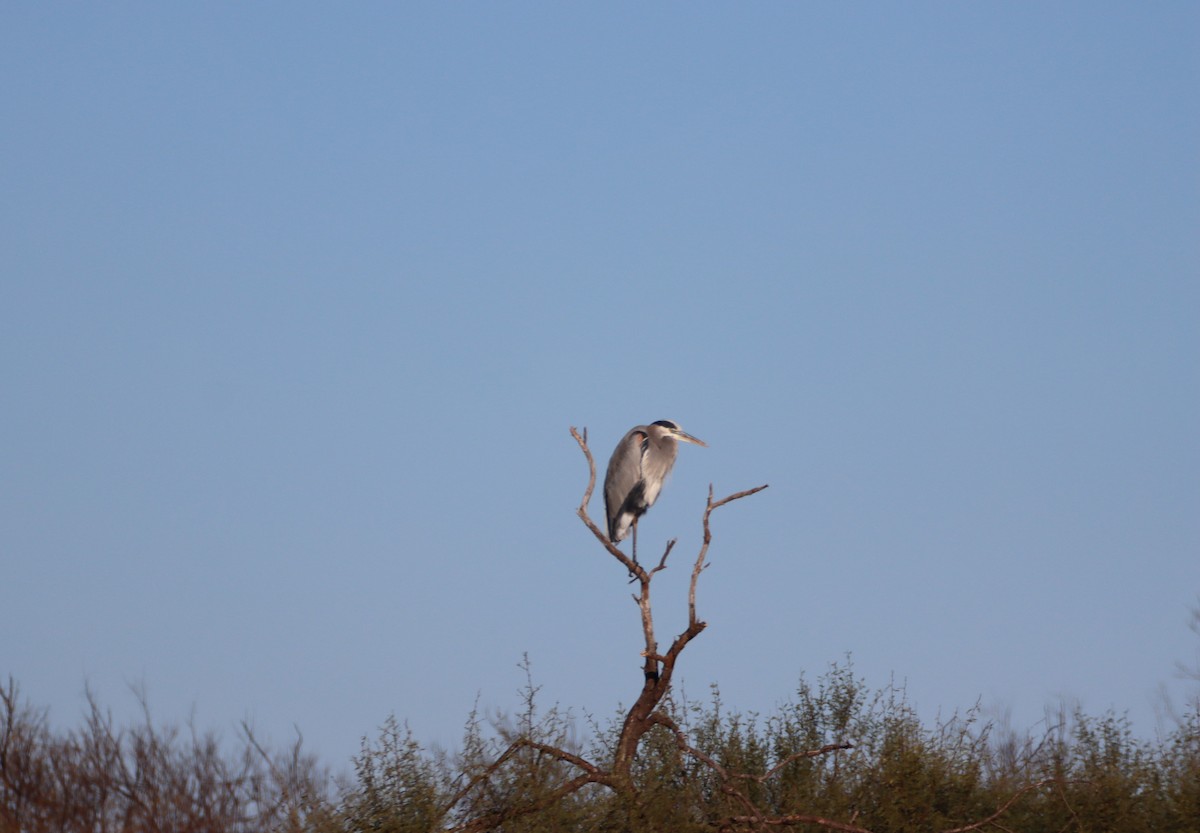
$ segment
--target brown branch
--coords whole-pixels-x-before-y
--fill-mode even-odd
[[[1064,786],[1065,782],[1061,779],[1056,782],[1057,791],[1064,805],[1067,809],[1073,821],[1079,828],[1083,826],[1076,811],[1067,796]],[[1070,822],[1066,825],[1064,825],[1063,830],[1070,826]]]
[[[677,749],[701,761],[718,774],[721,784],[721,791],[742,805],[752,816],[755,821],[764,821],[765,817],[753,802],[743,793],[732,785],[730,776],[726,769],[710,756],[691,746],[681,728],[666,714],[657,711],[648,718],[650,723],[663,726],[674,734]]]
[[[713,510],[736,500],[752,495],[768,488],[769,484],[765,484],[760,486],[732,494],[711,504],[708,511],[706,513],[706,517]],[[710,488],[710,496],[711,494],[711,486]]]
[[[604,777],[605,773],[600,768],[578,755],[551,745],[527,739],[515,742],[548,755],[556,759],[573,765],[598,778]]]
[[[817,749],[807,750],[795,753],[786,757],[765,773],[761,775],[756,775],[739,773],[733,776],[762,783],[771,778],[789,764],[797,760],[822,756],[835,751],[852,749],[853,745],[849,743],[827,744]]]
[[[715,502],[713,500],[713,487],[710,482],[708,498],[703,520],[703,541],[693,568],[689,590],[689,630],[697,624],[695,597],[699,575],[707,565],[705,561],[709,545],[712,539],[710,527],[710,518],[714,510],[731,502],[754,494],[768,488],[768,484],[732,494]],[[702,630],[705,623],[699,623]]]
[[[595,783],[596,779],[589,774],[583,774],[564,783],[542,798],[519,807],[509,807],[472,820],[464,824],[449,829],[448,833],[479,833],[499,828],[506,821],[539,812],[543,810],[589,783]]]
[[[557,747],[522,737],[515,741],[491,764],[481,773],[476,776],[451,799],[440,813],[440,817],[444,817],[475,788],[493,775],[522,748],[532,749],[584,770],[582,774],[563,783],[546,795],[525,805],[505,808],[471,820],[463,824],[449,829],[450,833],[475,833],[494,829],[509,820],[541,811],[591,782],[617,790],[619,786],[609,773],[580,756]]]
[[[728,775],[725,769],[714,759],[690,745],[684,732],[669,716],[657,710],[650,718],[651,723],[662,726],[672,732],[675,738],[677,748],[682,751],[701,761],[715,771],[722,780],[728,780]]]
[[[991,815],[986,818],[967,825],[945,830],[940,833],[967,833],[992,823],[1010,809],[1014,803],[1026,793],[1052,783],[1059,783],[1059,778],[1048,778],[1027,785],[1016,792]]]
[[[651,575],[665,569],[668,556],[677,542],[677,539],[670,539],[667,543],[664,553],[658,565],[650,571]]]
[[[729,817],[725,822],[733,824],[767,826],[788,826],[804,824],[812,824],[846,833],[871,833],[871,831],[854,825],[816,816],[801,814],[791,814],[774,817],[765,817],[760,814]],[[1003,828],[998,821],[1023,795],[1052,783],[1058,783],[1060,779],[1048,778],[1025,786],[1016,792],[991,815],[970,824],[941,831],[941,833],[968,833],[990,825]],[[835,746],[814,750],[793,757],[812,757],[841,747]],[[755,780],[762,780],[771,775],[773,771],[766,776],[748,776]],[[787,763],[786,759],[780,766]]]
[[[638,604],[641,616],[645,643],[645,650],[643,655],[646,659],[643,670],[645,678],[648,682],[659,678],[658,662],[653,658],[658,656],[658,648],[654,632],[652,608],[650,602],[650,584],[651,574],[645,574],[644,578],[638,577],[641,584],[640,594],[634,598]]]
[[[572,426],[569,431],[579,445],[587,460],[589,468],[589,481],[582,500],[578,509],[577,514],[593,534],[612,555],[625,566],[629,573],[639,579],[643,579],[646,575],[644,569],[618,548],[605,533],[601,531],[591,519],[587,511],[587,507],[594,491],[596,480],[596,465],[586,441],[586,428],[583,436]]]
[[[811,824],[846,833],[873,833],[868,829],[818,816],[799,814],[790,814],[785,816],[769,817],[741,816],[730,817],[727,822],[731,824],[747,825],[751,824],[780,827],[804,824]]]
[[[588,781],[604,784],[609,774],[593,763],[575,754],[546,743],[541,743],[528,738],[517,738],[497,759],[488,764],[483,771],[473,778],[447,802],[440,815],[445,816],[474,789],[493,775],[513,756],[523,749],[534,749],[582,769],[587,775]]]
[[[677,659],[688,643],[706,628],[696,615],[696,590],[700,572],[705,568],[708,549],[712,539],[710,521],[713,511],[721,506],[765,489],[766,485],[735,493],[715,501],[711,483],[703,519],[703,542],[694,565],[689,586],[689,616],[687,629],[674,639],[666,654],[660,654],[654,633],[650,588],[651,578],[666,567],[668,558],[676,542],[673,538],[667,545],[658,565],[648,571],[618,549],[590,518],[587,508],[596,485],[596,462],[587,444],[586,435],[571,427],[570,431],[587,460],[590,479],[576,513],[597,539],[622,565],[639,585],[639,592],[632,597],[639,607],[645,643],[642,653],[644,677],[642,691],[627,713],[618,737],[611,772],[606,783],[615,788],[634,790],[630,777],[631,766],[642,737],[655,724],[664,725],[676,733],[677,743],[692,754],[701,755],[688,744],[683,734],[666,715],[656,711],[668,691]],[[728,775],[718,768],[722,775],[722,789],[756,818],[763,818],[762,814],[744,794],[734,788]],[[716,769],[717,763],[708,757],[705,762]]]
[[[689,617],[689,629],[697,624],[696,607],[696,590],[700,574],[706,566],[706,556],[711,537],[709,530],[709,519],[713,505],[713,487],[710,482],[707,504],[703,519],[703,525],[704,533],[701,546],[694,564],[689,585],[688,607]]]
[[[677,748],[708,766],[720,779],[722,792],[736,800],[746,808],[749,815],[730,817],[724,821],[728,824],[783,825],[808,823],[820,825],[852,833],[871,833],[871,831],[851,825],[811,815],[792,815],[781,817],[767,817],[746,795],[731,784],[734,779],[752,780],[761,783],[772,777],[790,762],[802,758],[817,757],[836,750],[852,748],[850,744],[831,744],[817,749],[804,751],[788,756],[765,774],[757,776],[745,773],[731,773],[713,758],[692,746],[679,726],[669,716],[657,711],[651,718],[651,722],[669,729],[674,735]]]

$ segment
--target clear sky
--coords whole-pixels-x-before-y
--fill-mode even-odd
[[[298,725],[312,749],[340,767],[393,711],[425,742],[453,745],[476,697],[485,710],[516,709],[526,651],[545,701],[607,718],[640,687],[638,618],[624,573],[575,518],[587,468],[567,429],[587,426],[601,466],[629,426],[667,417],[711,445],[683,448],[673,478],[640,528],[643,554],[678,535],[673,563],[654,583],[661,640],[684,629],[687,579],[709,482],[720,495],[768,482],[770,490],[720,511],[698,601],[709,628],[684,654],[679,673],[691,697],[717,681],[729,706],[767,711],[848,651],[871,686],[902,681],[925,718],[982,703],[1030,727],[1063,696],[1094,713],[1115,707],[1152,735],[1159,685],[1178,701],[1192,690],[1174,674],[1199,648],[1186,623],[1200,591],[1200,14],[1196,3],[508,3],[37,3],[17,1],[0,9],[0,375],[0,668],[61,726],[78,722],[86,684],[120,717],[137,711],[127,685],[144,684],[156,716],[232,734],[243,717],[279,743]]]

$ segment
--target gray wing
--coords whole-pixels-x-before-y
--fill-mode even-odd
[[[641,465],[642,505],[638,514],[642,514],[655,503],[667,478],[672,470],[677,454],[677,445],[674,440],[661,438],[648,438],[644,444]]]
[[[644,511],[642,463],[646,448],[646,430],[644,426],[638,426],[628,432],[617,445],[609,462],[605,480],[605,500],[609,537],[615,543],[623,539],[634,519]]]

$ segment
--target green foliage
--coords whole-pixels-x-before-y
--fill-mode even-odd
[[[1189,833],[1200,833],[1200,701],[1197,701],[1192,712],[1185,717],[1163,748],[1159,768],[1162,798],[1167,808],[1167,817],[1179,820],[1179,824],[1175,829]]]
[[[977,707],[930,726],[921,722],[901,686],[870,689],[847,662],[834,664],[812,682],[802,676],[794,696],[765,718],[728,709],[715,685],[706,701],[664,700],[658,723],[643,736],[627,783],[604,778],[626,715],[620,711],[608,722],[586,718],[587,737],[580,741],[570,712],[539,708],[527,661],[521,710],[484,719],[472,710],[455,755],[425,748],[393,717],[353,760],[353,774],[332,801],[324,793],[321,771],[304,755],[267,753],[248,735],[244,749],[225,755],[214,738],[146,724],[119,730],[95,704],[84,728],[56,736],[41,713],[18,705],[12,684],[0,700],[0,833],[129,830],[282,831],[320,833],[423,833],[452,830],[516,833],[694,833],[760,829],[829,830],[824,820],[879,833],[949,830],[970,825],[1014,833],[1052,831],[1087,833],[1160,830],[1200,833],[1200,705],[1194,704],[1172,732],[1153,742],[1136,737],[1124,715],[1064,712],[1040,734],[1020,733],[981,719]]]
[[[378,833],[425,833],[439,829],[444,791],[441,768],[414,739],[409,727],[400,725],[392,715],[381,728],[379,738],[373,746],[364,739],[361,753],[354,760],[356,787],[345,792],[342,803],[339,829],[346,831],[374,831]]]
[[[1200,715],[1193,714],[1158,745],[1135,739],[1125,718],[1111,713],[1092,718],[1077,711],[1039,736],[1001,730],[980,718],[978,706],[930,727],[922,724],[901,686],[870,689],[847,662],[833,665],[812,683],[802,676],[794,697],[766,719],[728,709],[715,686],[707,702],[664,701],[664,722],[643,736],[628,790],[594,783],[559,796],[558,791],[581,772],[579,766],[546,751],[561,748],[601,767],[613,755],[624,712],[603,724],[588,720],[593,735],[585,746],[574,742],[570,717],[555,708],[539,714],[532,682],[524,689],[524,709],[516,719],[498,717],[487,729],[474,713],[468,722],[461,753],[453,762],[427,754],[391,722],[371,754],[374,769],[364,770],[366,755],[358,760],[358,783],[342,796],[343,819],[390,818],[389,825],[344,824],[341,831],[420,831],[451,828],[483,818],[497,820],[489,829],[508,831],[698,831],[755,829],[751,817],[789,819],[788,829],[806,831],[829,829],[811,818],[831,820],[880,833],[945,830],[981,822],[994,815],[1007,831],[1200,831]],[[373,817],[353,810],[362,805],[380,809]],[[450,808],[439,821],[437,808]]]

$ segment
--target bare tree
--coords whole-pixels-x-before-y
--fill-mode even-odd
[[[190,722],[182,732],[179,726],[154,724],[144,693],[137,693],[144,717],[133,727],[118,727],[90,689],[87,693],[83,727],[63,734],[52,732],[46,713],[23,705],[14,681],[0,689],[0,833],[109,833],[113,831],[172,831],[176,833],[256,833],[269,830],[288,833],[301,831],[309,811],[325,801],[327,776],[315,759],[301,750],[301,739],[284,751],[272,752],[260,744],[249,727],[243,725],[244,741],[228,752],[215,734],[199,732]]]
[[[667,731],[679,760],[690,758],[711,774],[730,811],[703,819],[701,826],[721,831],[766,830],[806,826],[852,833],[872,833],[855,823],[856,811],[847,821],[797,812],[767,812],[753,797],[753,788],[765,784],[798,762],[851,749],[851,743],[837,742],[781,755],[758,773],[740,772],[694,745],[667,706],[673,676],[683,651],[708,625],[698,616],[696,600],[698,581],[705,568],[712,539],[711,518],[715,510],[767,488],[766,484],[716,499],[711,485],[702,518],[703,540],[692,566],[688,592],[688,618],[686,627],[661,651],[656,635],[650,591],[655,575],[667,568],[676,540],[668,542],[658,563],[651,567],[633,560],[619,549],[591,519],[587,509],[596,484],[596,466],[585,435],[572,427],[570,431],[588,463],[588,483],[576,513],[598,542],[632,578],[639,591],[632,596],[639,612],[644,643],[640,652],[643,674],[640,691],[626,713],[611,748],[611,760],[592,760],[577,751],[527,735],[514,738],[495,759],[475,771],[451,796],[440,812],[443,819],[455,815],[459,821],[448,829],[454,833],[479,833],[504,827],[509,823],[549,808],[582,790],[609,790],[637,811],[647,787],[636,782],[634,765],[648,733],[657,727]],[[493,782],[503,779],[505,771],[527,752],[555,763],[561,776],[556,783],[531,798],[497,803]],[[981,819],[943,832],[964,833],[985,828],[1004,829],[999,821],[1023,796],[1057,782],[1048,778],[1021,786]]]
[[[571,427],[571,433],[586,458],[589,472],[588,482],[577,514],[599,543],[632,578],[639,590],[633,595],[641,620],[644,645],[642,652],[643,679],[640,692],[625,716],[614,747],[612,760],[602,764],[587,760],[583,755],[527,738],[515,739],[500,756],[454,795],[445,809],[447,813],[485,783],[523,749],[531,749],[573,768],[576,774],[531,803],[499,809],[471,819],[453,829],[462,833],[492,829],[510,819],[538,811],[589,785],[600,785],[637,803],[640,790],[630,772],[644,735],[656,726],[665,727],[677,740],[679,751],[706,759],[688,744],[685,733],[661,706],[669,691],[679,658],[688,644],[708,627],[697,615],[696,590],[700,575],[705,568],[712,537],[710,522],[715,510],[767,488],[763,485],[715,499],[711,485],[703,517],[703,541],[692,567],[688,593],[688,620],[686,628],[673,639],[665,651],[660,651],[655,629],[650,591],[654,576],[666,568],[676,541],[670,540],[656,566],[648,567],[624,554],[591,519],[587,510],[596,484],[596,465],[585,435]],[[826,750],[815,750],[812,754],[823,754]]]

